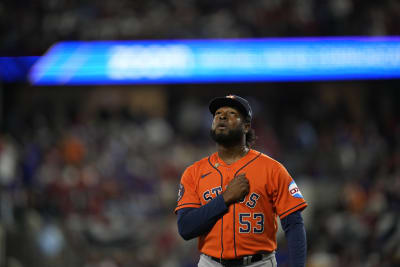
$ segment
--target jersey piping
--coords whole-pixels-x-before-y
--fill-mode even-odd
[[[303,202],[288,210],[280,214],[279,213],[279,217],[281,217],[286,214],[292,210],[297,208],[302,205],[306,204],[305,200],[304,202]]]
[[[222,259],[224,247],[223,246],[223,217],[222,215],[221,222],[221,250],[220,259]],[[212,168],[214,168],[218,172],[220,176],[221,188],[223,187],[223,176],[221,172],[213,165],[212,164],[210,160],[210,158],[211,156],[208,157],[208,162]]]
[[[235,221],[236,214],[235,210],[236,204],[234,204],[233,207],[233,235],[234,247],[235,257],[237,257],[236,242],[235,233],[236,229],[235,224],[236,226]],[[262,153],[260,151],[260,153],[244,165],[235,172],[234,177],[243,169],[258,158]]]
[[[185,204],[178,205],[175,207],[179,207],[187,205],[197,205],[201,206],[201,204],[199,203],[183,203]]]

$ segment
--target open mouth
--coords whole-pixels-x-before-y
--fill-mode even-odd
[[[218,124],[216,128],[219,129],[225,129],[228,127],[223,123],[219,123],[221,124]]]

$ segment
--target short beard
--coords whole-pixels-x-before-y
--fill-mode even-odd
[[[223,133],[217,134],[215,130],[211,129],[210,131],[210,135],[213,140],[217,143],[223,146],[230,147],[241,143],[244,134],[244,130],[240,127],[227,131],[229,132],[226,134]]]

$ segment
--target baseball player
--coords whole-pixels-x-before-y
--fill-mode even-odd
[[[181,236],[186,240],[198,237],[198,248],[201,253],[198,267],[242,266],[276,266],[275,251],[277,247],[276,236],[278,215],[288,243],[290,266],[305,266],[306,254],[306,236],[301,211],[308,206],[295,182],[282,164],[262,153],[250,148],[254,138],[254,132],[251,128],[252,110],[247,100],[235,95],[215,98],[209,103],[209,109],[214,117],[211,128],[211,136],[217,145],[217,152],[192,164],[183,173],[179,187],[177,206],[175,211],[178,215],[178,229]]]

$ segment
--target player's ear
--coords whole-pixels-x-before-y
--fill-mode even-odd
[[[247,134],[251,128],[251,124],[249,122],[245,122],[244,125],[245,133]]]

